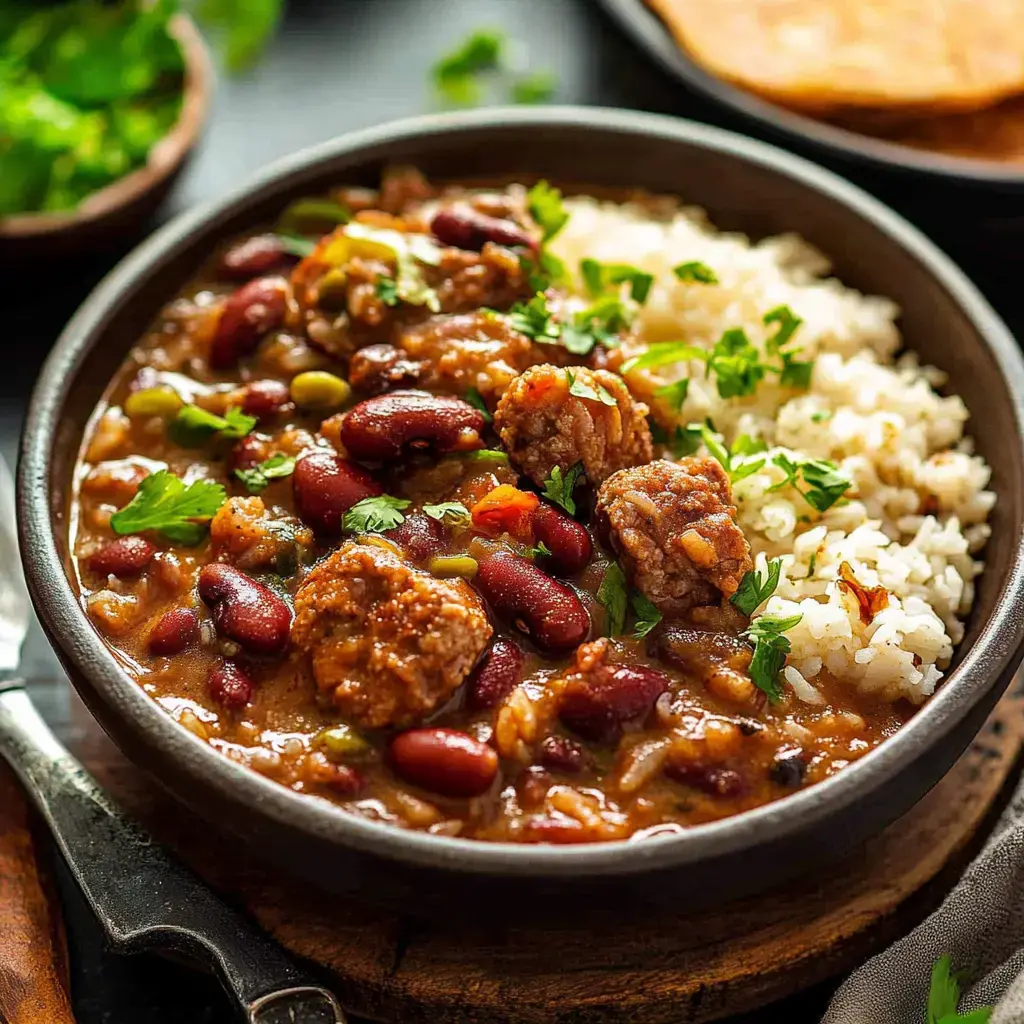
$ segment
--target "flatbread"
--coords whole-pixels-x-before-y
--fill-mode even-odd
[[[833,123],[854,131],[912,147],[964,158],[1024,165],[1024,97],[1018,97],[981,111],[917,118],[853,116],[831,118]]]
[[[820,113],[846,107],[914,107],[926,112],[976,110],[1024,90],[1024,0],[647,0],[695,61],[712,73],[785,105]]]

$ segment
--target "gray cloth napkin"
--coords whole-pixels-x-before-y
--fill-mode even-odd
[[[954,971],[963,973],[963,995],[959,1007],[961,1014],[984,1005],[995,1005],[990,1024],[1024,1024],[1024,785],[1022,781],[986,845],[939,908],[918,927],[852,974],[837,992],[821,1024],[923,1024],[925,1020],[932,964],[945,954],[950,954]]]

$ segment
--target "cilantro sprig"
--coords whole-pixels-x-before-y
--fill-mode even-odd
[[[763,615],[754,620],[743,633],[753,644],[753,654],[749,669],[750,677],[753,683],[767,695],[770,701],[777,702],[782,698],[782,689],[779,677],[791,648],[791,642],[784,634],[802,621],[802,613],[787,617]]]
[[[576,463],[563,473],[558,465],[553,466],[548,477],[543,484],[543,495],[562,508],[570,515],[574,515],[576,511],[576,504],[572,493],[583,478],[584,470],[582,461]]]
[[[509,56],[520,43],[509,45],[503,33],[496,30],[478,30],[470,35],[454,49],[436,62],[432,70],[434,84],[441,96],[448,102],[455,105],[470,106],[480,103],[483,98],[482,84],[486,79],[499,78],[506,84],[511,98],[516,104],[541,104],[552,97],[559,81],[552,72],[542,70],[523,74],[517,73]]]
[[[620,566],[615,562],[610,562],[603,576],[597,592],[597,600],[604,607],[607,618],[607,633],[611,636],[621,635],[624,629],[627,606],[627,586],[625,576]]]
[[[276,453],[256,466],[249,468],[240,468],[235,470],[235,475],[244,485],[250,494],[258,494],[265,490],[272,480],[285,478],[291,475],[294,471],[296,461],[294,457],[287,456],[282,453]]]
[[[678,280],[685,282],[692,282],[708,284],[719,284],[718,277],[710,267],[699,261],[683,262],[673,268],[673,273]]]
[[[776,491],[788,485],[796,489],[813,508],[820,513],[835,505],[853,485],[853,481],[834,463],[827,460],[811,459],[793,459],[781,451],[773,457],[772,462],[785,473],[785,479],[773,485],[769,490]],[[805,488],[800,487],[801,480]]]
[[[932,967],[927,1009],[927,1024],[988,1024],[994,1008],[990,1006],[982,1006],[968,1013],[960,1014],[958,1010],[960,995],[960,980],[951,969],[951,957],[947,954],[939,958]]]
[[[378,276],[375,287],[375,291],[377,295],[386,306],[391,307],[397,306],[399,302],[398,283],[395,278],[383,274]]]
[[[464,504],[452,501],[435,504],[424,504],[421,509],[425,515],[442,523],[446,518],[454,524],[466,522],[470,520],[470,512]]]
[[[662,614],[645,595],[637,591],[632,595],[631,604],[636,618],[634,636],[639,639],[648,635],[662,620]]]
[[[345,531],[356,533],[371,533],[389,530],[398,526],[406,519],[401,512],[411,504],[409,500],[387,495],[379,495],[360,500],[343,514],[342,526]]]
[[[571,370],[565,370],[569,386],[569,393],[573,396],[593,401],[597,401],[607,406],[613,407],[617,405],[616,399],[611,394],[602,384],[598,383],[593,387]]]
[[[175,542],[190,546],[198,545],[205,535],[209,521],[227,499],[223,485],[207,480],[197,480],[187,485],[178,477],[165,469],[144,478],[132,500],[109,518],[111,527],[118,535],[135,534],[152,530]]]
[[[477,388],[473,387],[469,387],[463,395],[465,401],[482,413],[485,423],[489,424],[493,422],[493,417],[488,408],[481,394]]]
[[[765,443],[746,434],[739,435],[730,447],[726,445],[722,436],[715,432],[710,422],[700,424],[691,424],[689,429],[697,432],[711,456],[719,461],[730,477],[731,482],[736,483],[756,473],[765,465],[767,457],[759,454],[767,450]]]
[[[565,209],[560,190],[552,186],[545,180],[541,180],[527,192],[527,204],[529,212],[542,231],[542,243],[546,244],[562,230],[569,219],[569,213]]]
[[[654,276],[628,264],[604,264],[592,258],[584,258],[580,264],[580,270],[583,281],[591,297],[598,297],[612,287],[626,283],[630,285],[630,299],[641,305],[646,302],[654,282]]]
[[[223,417],[207,411],[198,406],[189,404],[182,407],[168,426],[169,435],[173,441],[183,447],[199,447],[213,436],[223,439],[238,439],[249,433],[258,423],[257,417],[245,414],[240,408],[234,406],[227,409]]]
[[[542,292],[538,292],[527,303],[517,302],[512,306],[508,316],[509,325],[516,331],[537,342],[551,344],[557,341],[561,333],[560,325],[554,320],[546,297]]]
[[[762,574],[759,570],[753,569],[745,574],[736,592],[730,599],[732,604],[745,615],[749,616],[775,593],[781,579],[782,562],[781,558],[774,558],[768,561],[766,574]]]

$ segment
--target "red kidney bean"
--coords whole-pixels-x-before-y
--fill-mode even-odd
[[[232,566],[220,563],[209,563],[200,570],[198,585],[199,596],[211,609],[215,625],[220,635],[238,644],[248,653],[254,655],[275,655],[283,652],[288,643],[292,614],[287,604],[273,591]]]
[[[363,788],[365,780],[362,774],[352,767],[347,765],[333,764],[323,781],[326,785],[339,794],[345,796],[354,796]]]
[[[576,773],[582,769],[584,757],[582,747],[574,741],[562,736],[548,736],[541,745],[541,762],[546,768],[567,773]]]
[[[494,750],[465,733],[455,730],[439,728],[423,728],[406,731],[395,737],[390,746],[390,757],[393,769],[402,779],[432,792],[449,797],[472,797],[481,795],[490,788],[498,769],[498,757]]]
[[[743,778],[737,771],[719,766],[712,766],[690,763],[674,763],[670,761],[665,766],[665,774],[676,781],[706,793],[711,796],[727,798],[741,795],[747,788]]]
[[[285,267],[294,260],[285,249],[282,239],[275,234],[265,234],[249,238],[231,247],[222,254],[217,274],[223,278],[244,281]]]
[[[242,404],[242,412],[262,420],[273,416],[291,408],[289,387],[280,381],[269,379],[252,382],[246,386]]]
[[[649,667],[620,665],[606,667],[578,677],[572,677],[559,696],[559,717],[566,726],[585,738],[602,741],[612,740],[620,734],[622,723],[648,715],[659,695],[669,688],[670,679],[662,673]]]
[[[801,748],[793,748],[786,750],[780,750],[774,757],[770,772],[771,780],[781,786],[789,788],[795,788],[802,785],[807,771],[807,756]]]
[[[381,487],[366,470],[339,456],[327,451],[317,451],[307,455],[297,461],[293,475],[293,491],[297,510],[301,520],[321,534],[337,534],[341,532],[341,520],[345,512],[360,500],[383,493]]]
[[[158,656],[171,656],[179,653],[199,638],[199,620],[197,612],[191,608],[178,608],[167,612],[158,621],[149,635],[148,647],[151,653]]]
[[[575,592],[568,586],[548,576],[526,559],[511,553],[501,552],[485,560],[480,566],[474,582],[496,613],[530,638],[541,649],[552,652],[571,650],[587,639],[591,624],[589,613]]]
[[[542,502],[535,509],[531,518],[531,524],[535,540],[545,545],[552,555],[543,557],[542,564],[549,566],[556,572],[566,575],[573,575],[587,566],[593,554],[593,545],[589,532],[573,519],[550,504]]]
[[[457,203],[440,210],[431,221],[431,231],[443,244],[465,250],[480,251],[488,241],[504,246],[520,246],[533,248],[535,243],[527,231],[511,220],[489,216],[466,204]]]
[[[142,537],[133,535],[122,537],[106,545],[88,557],[86,561],[89,569],[101,575],[113,575],[124,578],[138,575],[149,565],[156,550],[154,546]]]
[[[441,552],[444,545],[444,528],[438,521],[420,513],[414,513],[406,518],[399,526],[386,532],[385,536],[400,546],[409,558],[417,562],[425,562]]]
[[[398,391],[364,400],[354,407],[343,419],[340,434],[341,442],[353,458],[371,461],[388,461],[400,458],[408,451],[430,451],[439,454],[455,451],[469,451],[483,447],[482,435],[485,424],[483,413],[461,399],[415,391]]]
[[[466,692],[466,706],[473,711],[496,707],[521,680],[524,655],[520,647],[511,641],[498,637],[487,651],[469,679]]]
[[[207,679],[207,685],[210,696],[216,703],[229,710],[238,710],[246,706],[251,700],[254,686],[247,673],[233,661],[228,660],[220,663],[212,668]]]
[[[282,277],[260,277],[242,286],[226,301],[218,322],[211,345],[209,359],[212,368],[227,369],[233,367],[240,358],[250,353],[264,335],[282,324],[287,306],[287,283]]]
[[[422,375],[424,368],[422,363],[406,358],[402,350],[390,344],[375,344],[363,348],[354,353],[349,363],[348,378],[350,385],[358,391],[369,394],[378,394],[396,388],[409,388],[415,385]]]

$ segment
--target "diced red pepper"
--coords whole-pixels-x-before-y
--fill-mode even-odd
[[[539,499],[536,494],[518,489],[510,485],[500,485],[492,490],[472,507],[471,513],[474,526],[491,533],[507,533],[514,538],[525,541],[532,541],[532,532],[531,521],[533,513],[539,504]]]

